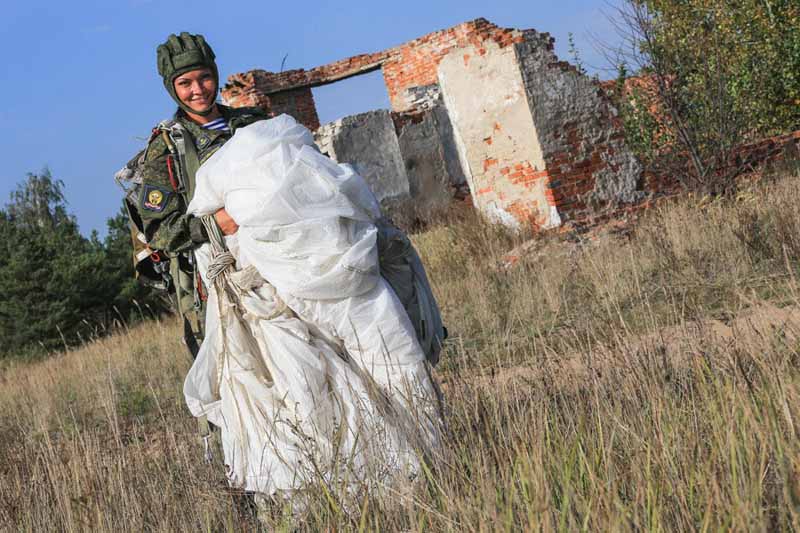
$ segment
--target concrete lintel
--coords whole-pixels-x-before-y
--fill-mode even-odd
[[[373,54],[361,54],[308,70],[298,69],[276,73],[258,69],[244,73],[234,74],[229,77],[223,91],[229,91],[248,86],[254,81],[258,84],[259,92],[264,95],[269,95],[292,90],[319,87],[357,76],[369,73],[380,69],[388,57],[388,52],[380,52]]]
[[[389,61],[396,61],[400,50],[425,45],[438,37],[454,31],[466,34],[470,27],[479,31],[498,28],[493,24],[484,18],[478,18],[447,29],[438,30],[396,46],[377,52],[357,55],[309,69],[295,69],[278,73],[257,69],[229,76],[223,91],[224,98],[234,98],[240,94],[242,90],[247,91],[256,86],[259,94],[265,96],[293,90],[323,86],[380,69]]]

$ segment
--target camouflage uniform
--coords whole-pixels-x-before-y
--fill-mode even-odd
[[[185,169],[174,168],[178,163],[171,155],[167,141],[157,128],[153,134],[147,147],[140,170],[142,181],[139,191],[137,210],[141,219],[143,232],[149,247],[157,252],[164,252],[171,258],[170,271],[175,288],[179,313],[186,319],[196,340],[202,340],[203,313],[202,304],[196,297],[195,285],[200,283],[199,277],[195,271],[191,251],[208,239],[200,219],[185,213],[195,187],[193,175]],[[177,111],[172,120],[179,122],[187,134],[186,142],[193,141],[200,165],[206,160],[230,138],[236,129],[266,118],[265,112],[257,108],[232,108],[216,104],[231,131],[206,130],[188,118],[182,110]],[[188,182],[183,184],[185,193],[180,192],[176,178],[179,174]],[[200,294],[205,293],[200,286]]]
[[[167,160],[170,153],[163,135],[154,135],[147,148],[142,171],[142,184],[139,201],[139,211],[142,219],[145,236],[151,248],[174,254],[188,251],[207,240],[201,221],[194,217],[185,213],[186,209],[183,198],[173,187]],[[206,130],[186,117],[180,110],[175,115],[174,120],[178,121],[193,138],[200,164],[206,160],[230,138],[236,129],[266,118],[265,112],[257,108],[231,108],[218,104],[217,106],[228,123],[231,131]],[[161,193],[156,203],[149,202],[152,190]],[[194,182],[185,184],[188,191],[194,191]],[[186,176],[192,181],[195,176]]]

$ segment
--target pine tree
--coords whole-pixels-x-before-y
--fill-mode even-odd
[[[81,235],[74,216],[68,214],[61,181],[53,179],[47,168],[40,174],[30,174],[11,196],[11,202],[0,213],[0,302],[0,356],[50,351],[78,343],[105,331],[117,319],[127,320],[138,315],[135,311],[137,303],[156,312],[164,311],[165,307],[149,290],[138,285],[134,279],[130,240],[125,212],[108,221],[109,234],[102,242],[95,231],[89,239]]]

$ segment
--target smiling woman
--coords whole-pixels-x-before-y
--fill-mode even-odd
[[[440,396],[425,352],[404,303],[381,274],[393,265],[414,292],[408,308],[436,307],[432,295],[426,300],[416,288],[418,272],[408,261],[412,249],[409,240],[381,218],[379,206],[364,180],[348,166],[339,166],[317,150],[311,132],[285,114],[266,121],[263,110],[229,107],[216,102],[219,80],[213,52],[202,36],[181,32],[157,48],[158,69],[165,87],[179,108],[175,115],[154,128],[146,147],[117,177],[131,184],[127,204],[138,235],[141,262],[150,261],[155,276],[168,270],[167,282],[175,288],[185,342],[195,359],[183,386],[187,405],[203,429],[207,452],[211,452],[209,425],[217,426],[230,486],[258,494],[259,511],[282,509],[286,497],[294,509],[302,509],[305,492],[320,482],[345,483],[354,492],[392,482],[409,487],[438,449],[440,440]],[[422,333],[437,355],[444,332]],[[276,226],[283,237],[272,243],[260,241]],[[314,191],[336,198],[326,204]],[[385,237],[379,250],[379,223]]]
[[[174,90],[177,97],[184,105],[193,111],[187,113],[191,119],[200,124],[205,124],[222,117],[216,105],[217,83],[214,74],[209,67],[190,71],[180,75],[173,82]]]
[[[232,109],[216,102],[219,81],[214,52],[202,36],[185,33],[171,36],[157,48],[157,66],[165,88],[179,108],[171,119],[164,120],[153,129],[146,148],[132,160],[118,176],[131,184],[126,203],[136,230],[137,270],[142,276],[160,284],[167,283],[175,288],[179,312],[185,320],[185,341],[193,353],[202,337],[202,292],[196,288],[196,274],[192,258],[194,249],[208,239],[201,220],[186,214],[186,208],[194,191],[194,174],[202,163],[231,138],[236,129],[266,117],[262,110],[249,108]],[[225,234],[235,233],[238,227],[223,208],[215,214],[216,223]]]

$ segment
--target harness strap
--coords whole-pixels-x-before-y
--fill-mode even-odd
[[[165,142],[170,152],[177,157],[180,164],[176,168],[172,165],[172,161],[168,156],[167,163],[169,176],[172,186],[182,197],[186,206],[188,206],[194,193],[195,187],[195,177],[200,165],[199,159],[193,138],[180,122],[173,120],[161,122],[158,127],[161,131]],[[204,299],[195,282],[193,293],[195,311],[201,309]],[[195,281],[199,278],[199,274],[193,252],[189,252],[189,259],[192,265]]]
[[[182,167],[186,172],[186,176],[183,176],[184,194],[184,198],[188,204],[189,200],[193,197],[195,186],[195,177],[200,165],[199,159],[193,139],[190,133],[179,123],[176,122],[169,127],[170,136],[174,142],[179,157],[183,163]]]
[[[152,251],[149,247],[145,247],[135,255],[137,262],[143,261],[145,259],[151,256],[152,255]]]
[[[174,191],[179,192],[179,185],[175,175],[174,167],[173,162],[173,157],[171,153],[167,157],[167,166],[170,183]]]
[[[180,123],[173,119],[162,121],[153,131],[150,141],[160,133],[170,153],[167,157],[167,170],[171,186],[183,199],[187,207],[194,193],[195,174],[199,168],[198,157],[192,137]],[[188,310],[181,309],[181,288],[180,283],[176,283],[176,290],[178,294],[178,308],[183,317],[184,341],[194,359],[199,354],[199,345],[194,334],[193,327],[188,318]],[[189,252],[188,257],[194,273],[193,285],[194,313],[200,310],[205,299],[201,286],[202,282],[197,267],[193,252]],[[212,436],[212,426],[204,414],[197,419],[199,433],[203,440],[205,452],[205,460],[210,463],[213,459],[212,450],[210,443]],[[175,259],[175,269],[179,271],[177,259]]]

